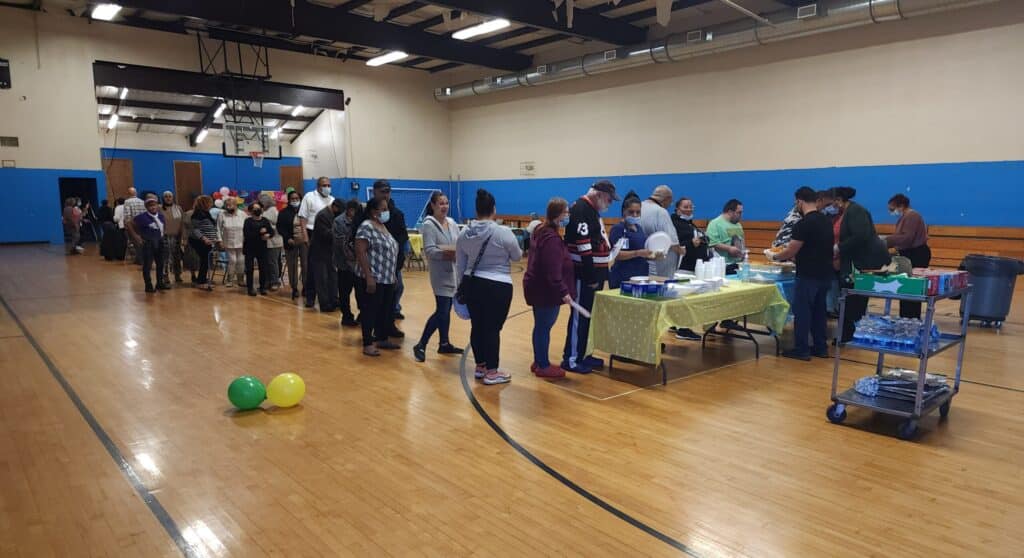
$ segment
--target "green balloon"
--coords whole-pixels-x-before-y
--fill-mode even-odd
[[[257,408],[266,398],[266,391],[265,387],[259,379],[253,376],[245,375],[247,376],[241,376],[232,381],[228,389],[228,399],[234,406],[241,410],[249,410]]]

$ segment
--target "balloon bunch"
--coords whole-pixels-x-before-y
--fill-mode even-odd
[[[210,196],[214,199],[215,206],[219,207],[223,207],[223,200],[234,198],[238,206],[245,206],[245,199],[248,194],[248,192],[231,189],[225,186],[220,188],[217,192],[215,192]]]
[[[258,408],[264,400],[268,400],[275,406],[281,408],[293,407],[301,401],[305,394],[305,384],[301,377],[293,373],[282,373],[277,376],[265,387],[259,379],[250,375],[241,376],[232,381],[228,388],[228,398],[232,405],[241,410],[250,410]]]

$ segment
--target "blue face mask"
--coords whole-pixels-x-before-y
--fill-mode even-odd
[[[830,205],[823,208],[822,213],[826,215],[833,216],[837,214],[838,214],[838,209],[834,206]]]
[[[329,186],[325,187],[321,187],[320,189],[320,193],[322,197],[329,197],[331,194],[331,188],[332,187]]]
[[[558,221],[558,225],[563,228],[568,226],[569,222],[569,217],[564,217]]]
[[[379,218],[380,222],[386,224],[390,219],[390,212],[389,210],[385,210],[380,213]]]
[[[626,218],[625,216],[625,221],[628,225],[635,226],[639,226],[641,221],[641,217],[628,216]]]

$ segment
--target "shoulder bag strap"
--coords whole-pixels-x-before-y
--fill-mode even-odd
[[[470,272],[471,277],[475,276],[475,271],[478,266],[480,262],[491,237],[491,235],[488,235],[483,244],[475,260]]]

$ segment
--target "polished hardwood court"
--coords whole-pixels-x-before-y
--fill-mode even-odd
[[[948,419],[924,418],[916,441],[896,439],[894,421],[854,408],[843,426],[826,421],[832,362],[782,360],[737,341],[715,340],[705,349],[666,337],[670,383],[639,367],[551,381],[530,375],[532,319],[521,295],[521,265],[515,275],[517,295],[502,337],[502,366],[513,373],[512,384],[487,387],[467,379],[482,411],[516,443],[579,487],[647,528],[643,530],[580,495],[521,454],[489,426],[464,392],[459,359],[436,355],[436,336],[422,365],[414,361],[410,350],[434,304],[426,272],[406,271],[404,348],[375,359],[361,355],[359,330],[339,327],[338,317],[302,308],[284,294],[254,298],[222,287],[210,293],[184,288],[146,295],[136,266],[101,261],[91,249],[86,256],[65,257],[57,245],[0,246],[0,296],[12,312],[0,313],[0,364],[4,396],[0,409],[0,556],[181,556],[184,550],[194,556],[639,556],[1019,556],[1024,545],[1024,393],[1024,289],[1018,287],[1015,308],[1002,330],[970,329],[963,382]],[[248,373],[267,380],[284,371],[301,374],[308,395],[297,408],[234,413],[224,394],[231,378]],[[845,353],[843,384],[872,371],[872,354]],[[941,307],[940,325],[951,330],[957,319],[955,302]],[[467,345],[469,324],[453,318],[453,343]],[[554,331],[551,356],[559,355],[565,327],[564,311]],[[953,351],[934,359],[935,369],[952,373]],[[167,512],[162,522],[141,491]],[[111,453],[124,457],[124,471]]]

